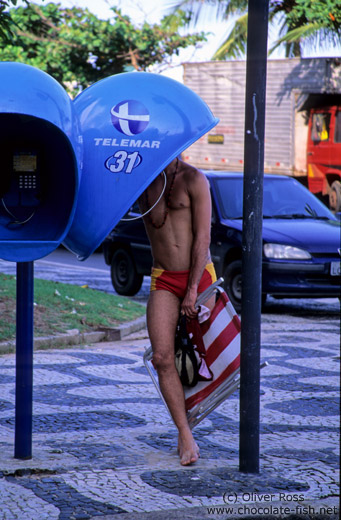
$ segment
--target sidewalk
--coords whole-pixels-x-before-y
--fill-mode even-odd
[[[143,365],[142,355],[149,342],[144,329],[121,340],[35,352],[34,393],[33,460],[20,461],[13,458],[14,448],[15,356],[9,353],[0,357],[0,520],[70,520],[77,519],[132,520],[266,518],[338,518],[339,374],[339,326],[337,317],[317,320],[291,317],[290,331],[280,315],[269,315],[262,320],[262,359],[270,363],[262,370],[260,475],[243,474],[238,471],[239,421],[239,402],[237,392],[193,430],[201,450],[201,459],[191,467],[181,467],[176,451],[177,433]]]

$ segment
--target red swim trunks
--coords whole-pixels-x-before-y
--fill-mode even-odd
[[[179,298],[184,299],[187,289],[189,274],[189,270],[181,271],[168,271],[153,267],[151,274],[151,284],[150,291],[159,290],[165,290],[174,294]],[[213,263],[206,264],[206,266],[198,287],[198,293],[201,293],[213,283],[217,280]]]

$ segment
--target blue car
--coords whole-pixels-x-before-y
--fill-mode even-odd
[[[341,240],[341,224],[333,214],[313,195],[301,184],[292,177],[277,175],[264,175],[263,221],[263,256],[262,285],[263,303],[268,295],[278,298],[289,297],[339,297],[341,278],[340,256]],[[212,199],[211,253],[218,277],[224,277],[224,287],[237,311],[241,310],[242,243],[243,189],[243,174],[233,173],[205,171],[210,184]],[[120,222],[103,243],[106,263],[111,266],[112,285],[119,294],[134,295],[140,290],[144,275],[149,275],[152,263],[150,248],[142,220],[137,220],[130,222]],[[133,207],[129,213],[127,218],[137,216],[137,207]]]

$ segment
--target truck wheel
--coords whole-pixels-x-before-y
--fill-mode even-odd
[[[237,313],[241,313],[242,291],[242,264],[241,260],[235,260],[226,266],[223,276],[224,278],[224,288],[229,297],[230,300]],[[267,295],[266,293],[262,293],[262,310],[266,303]]]
[[[111,264],[111,275],[112,285],[118,294],[128,296],[133,296],[140,290],[143,280],[143,275],[137,273],[134,262],[129,252],[124,249],[118,249],[113,256]]]
[[[341,211],[341,182],[336,180],[331,185],[329,196],[329,206],[332,211],[337,212]]]

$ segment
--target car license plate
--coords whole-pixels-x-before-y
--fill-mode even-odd
[[[331,276],[341,276],[341,262],[340,262],[334,261],[336,262],[331,262],[331,266],[330,271]]]

